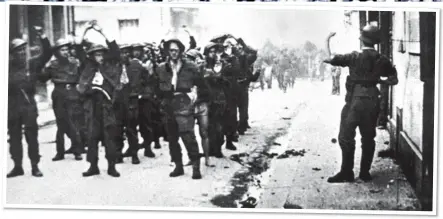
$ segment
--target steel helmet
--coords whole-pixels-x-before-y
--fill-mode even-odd
[[[181,52],[185,51],[185,47],[183,43],[178,39],[174,38],[173,38],[171,39],[170,39],[164,43],[164,48],[167,50],[169,50],[169,47],[171,43],[177,43]]]
[[[120,51],[121,50],[126,49],[132,49],[133,48],[132,45],[126,44],[122,44],[120,45],[119,46]]]
[[[369,44],[376,44],[380,43],[381,39],[380,38],[380,32],[378,27],[374,25],[368,24],[362,29],[360,38],[359,38],[360,40]]]
[[[228,38],[223,42],[223,46],[235,46],[237,43],[237,41],[233,38]]]
[[[202,56],[199,51],[195,49],[192,49],[188,51],[187,50],[186,55],[193,58],[197,58],[198,57],[202,58]]]
[[[132,44],[132,47],[133,49],[140,48],[142,49],[146,46],[140,43],[134,43],[136,44]]]
[[[14,39],[11,42],[11,49],[10,47],[11,51],[12,51],[16,49],[25,45],[27,45],[27,42],[25,40],[18,38]]]
[[[107,51],[108,49],[102,45],[98,44],[94,44],[96,45],[92,45],[87,52],[89,54],[94,53],[92,52],[103,51]]]
[[[58,49],[64,46],[70,46],[71,44],[71,42],[69,40],[65,39],[59,39],[59,41],[58,39],[53,47],[54,50]]]

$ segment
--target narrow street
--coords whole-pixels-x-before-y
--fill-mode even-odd
[[[192,167],[185,167],[185,176],[174,178],[168,176],[172,169],[167,144],[162,144],[162,149],[153,149],[156,155],[154,159],[143,157],[143,151],[139,151],[141,159],[141,165],[132,165],[129,159],[116,167],[122,175],[119,179],[106,175],[107,164],[102,147],[100,154],[101,175],[90,178],[83,178],[80,174],[89,167],[86,161],[75,161],[72,155],[67,155],[65,160],[57,162],[51,160],[55,153],[55,125],[50,123],[41,129],[39,135],[42,159],[41,168],[45,176],[39,179],[31,177],[29,159],[24,159],[25,176],[7,180],[7,204],[73,205],[82,206],[104,206],[199,207],[241,207],[239,201],[246,199],[248,195],[258,199],[258,208],[351,209],[375,209],[386,210],[390,209],[417,210],[419,206],[412,189],[400,172],[398,166],[388,159],[375,158],[373,168],[374,181],[370,183],[357,183],[333,185],[327,183],[326,178],[338,170],[341,159],[339,145],[331,142],[331,138],[337,138],[340,111],[344,101],[344,96],[330,96],[331,81],[319,82],[296,81],[294,89],[288,89],[287,93],[278,90],[276,85],[273,90],[255,90],[250,93],[250,123],[252,127],[237,143],[238,151],[224,151],[225,158],[211,160],[215,167],[202,167],[203,180],[191,180]],[[377,151],[386,147],[387,133],[380,132],[377,141]],[[357,140],[356,163],[354,171],[358,175],[361,149]],[[41,124],[44,117],[50,117],[52,112],[40,115]],[[184,162],[187,162],[186,151],[183,146]],[[12,161],[8,159],[8,171],[12,166]],[[402,190],[398,196],[398,189]]]

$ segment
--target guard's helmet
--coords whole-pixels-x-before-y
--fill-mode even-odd
[[[90,49],[86,52],[89,54],[91,54],[95,52],[102,51],[107,51],[108,49],[102,45],[98,44],[94,45],[92,45]]]
[[[56,50],[64,46],[70,46],[71,44],[71,42],[69,40],[65,39],[59,39],[59,41],[58,39],[53,47],[53,50]]]
[[[11,52],[15,50],[20,47],[27,45],[27,42],[26,41],[22,39],[16,38],[17,39],[13,39],[11,42],[10,52],[11,50]]]
[[[380,38],[380,32],[378,27],[374,25],[368,24],[370,25],[367,25],[362,29],[360,38],[359,39],[364,42],[372,45],[380,43],[381,39]]]

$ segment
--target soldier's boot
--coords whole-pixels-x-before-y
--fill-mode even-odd
[[[83,177],[89,177],[95,175],[99,175],[100,173],[100,171],[98,167],[98,163],[97,161],[95,162],[90,162],[90,166],[88,170],[87,171],[82,173]]]
[[[60,154],[58,152],[52,160],[53,161],[57,161],[64,160],[64,154]]]
[[[71,146],[68,150],[67,150],[63,153],[65,154],[74,154],[74,149],[72,145]]]
[[[239,134],[237,132],[233,135],[232,140],[234,142],[238,142],[239,138]]]
[[[74,156],[75,156],[75,160],[79,161],[83,160],[82,155],[80,153],[76,153]]]
[[[145,157],[154,158],[155,156],[155,155],[152,150],[151,148],[151,144],[149,143],[147,143],[143,145],[144,149],[144,155]]]
[[[32,169],[31,171],[33,176],[36,177],[43,177],[43,174],[40,170],[38,166],[38,164],[32,164]]]
[[[24,171],[23,168],[21,164],[16,163],[13,169],[7,174],[7,178],[10,178],[24,175]]]
[[[374,146],[370,145],[371,146],[363,145],[365,147],[362,147],[362,156],[360,164],[360,169],[359,178],[365,182],[370,181],[372,180],[372,176],[370,174],[370,170],[374,156],[375,148],[375,144],[373,144]]]
[[[354,175],[353,171],[354,163],[354,151],[351,152],[342,150],[342,164],[340,172],[333,176],[328,178],[327,182],[332,183],[354,182]]]
[[[192,179],[202,179],[202,177],[200,171],[200,159],[197,160],[192,163],[193,172],[192,177]]]
[[[108,161],[108,172],[107,170],[108,175],[115,177],[120,177],[120,173],[116,170],[116,163],[112,161]]]
[[[175,162],[175,169],[168,175],[171,177],[177,177],[183,175],[184,175],[183,163],[181,162]]]
[[[160,143],[158,138],[156,138],[154,142],[155,142],[155,144],[154,148],[156,149],[160,149],[161,147]]]
[[[226,149],[231,150],[237,150],[236,146],[235,146],[231,140],[227,140],[226,147]]]
[[[136,164],[134,165],[140,164],[140,161],[137,153],[134,153],[132,156],[132,164]]]
[[[118,164],[124,163],[123,159],[124,159],[123,155],[118,155],[116,158],[116,159],[115,163]]]
[[[378,152],[378,157],[385,158],[395,158],[395,151],[391,148],[384,150]]]

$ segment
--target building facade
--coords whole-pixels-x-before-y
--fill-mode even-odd
[[[432,210],[433,201],[433,179],[434,135],[435,64],[436,26],[436,12],[388,11],[384,12],[372,11],[354,11],[345,15],[345,19],[351,24],[347,26],[357,34],[367,23],[374,23],[378,25],[381,31],[382,41],[377,47],[380,53],[390,58],[396,67],[398,73],[399,83],[393,87],[388,87],[389,98],[387,111],[388,115],[388,130],[390,134],[390,147],[395,150],[396,161],[401,165],[404,172],[422,202],[423,210]],[[358,35],[350,38],[348,43],[353,45],[355,50],[359,49],[356,45],[354,39],[358,40]]]

